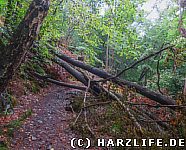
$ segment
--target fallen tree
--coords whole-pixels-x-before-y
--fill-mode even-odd
[[[79,86],[72,84],[70,84],[56,80],[51,78],[47,76],[43,76],[38,73],[34,72],[26,72],[30,75],[36,77],[39,79],[43,80],[44,81],[52,83],[57,85],[66,87],[80,90],[85,91],[86,89],[87,88],[83,86]]]
[[[69,65],[69,64],[62,60],[55,58],[57,59],[53,59],[51,60],[61,66],[74,77],[79,81],[83,83],[85,86],[88,86],[88,82],[89,78],[82,73],[78,71]],[[103,89],[98,83],[94,84],[96,83],[90,85],[90,89],[94,90],[93,91],[93,94],[98,95],[103,91]]]
[[[88,71],[89,72],[98,76],[104,79],[106,79],[111,78],[108,80],[123,87],[124,86],[126,86],[130,88],[135,89],[136,92],[150,99],[163,105],[175,105],[176,103],[174,100],[169,97],[156,92],[152,91],[147,88],[132,82],[123,79],[117,78],[119,77],[114,77],[114,76],[98,68],[91,66],[80,61],[74,59],[56,50],[57,49],[50,45],[48,45],[49,48],[51,53],[53,54],[62,60],[67,62],[75,66]],[[169,107],[173,109],[175,108]],[[64,67],[63,65],[60,66]],[[93,80],[92,84],[94,82]]]
[[[74,77],[79,81],[81,82],[87,87],[85,91],[86,93],[87,91],[97,96],[101,94],[108,97],[110,100],[114,100],[118,102],[128,114],[130,117],[134,122],[139,129],[142,134],[142,128],[141,126],[136,119],[133,113],[131,113],[131,111],[128,106],[119,99],[118,96],[113,93],[102,86],[98,83],[94,82],[91,83],[91,78],[86,75],[86,74],[79,71],[73,68],[71,65],[64,61],[60,59],[56,58],[52,58],[51,60],[56,63],[62,67]]]
[[[122,96],[112,92],[103,87],[99,82],[91,82],[91,77],[90,77],[88,72],[85,72],[81,70],[79,72],[78,70],[74,68],[68,63],[58,58],[55,57],[50,60],[53,62],[54,62],[62,67],[74,77],[79,81],[85,85],[86,86],[79,86],[66,83],[52,79],[51,76],[47,75],[43,76],[37,73],[30,71],[29,71],[30,73],[28,74],[30,74],[44,81],[45,81],[56,84],[56,85],[63,86],[76,89],[81,90],[86,92],[88,88],[88,91],[96,96],[97,96],[100,94],[104,95],[105,96],[110,99],[110,103],[112,99],[113,100],[117,102],[118,102],[128,114],[135,124],[140,130],[142,133],[141,121],[137,119],[138,118],[134,115],[139,114],[134,111],[135,110],[130,109],[127,102],[125,101],[121,101]],[[147,116],[147,118],[152,118],[150,119],[153,123],[153,118],[157,118],[155,116],[150,116],[147,114],[143,114],[143,110],[140,110],[140,113],[142,117]],[[156,124],[164,128],[167,128],[168,124],[164,124],[158,121],[156,121]],[[83,107],[82,110],[86,111]],[[159,119],[155,119],[157,120]]]
[[[91,80],[91,79],[87,77],[88,76],[78,71],[71,66],[69,64],[62,60],[57,59],[53,59],[51,60],[64,68],[74,77],[79,81],[82,83],[86,86],[88,86],[88,84]],[[69,84],[50,78],[48,75],[44,76],[40,75],[39,73],[30,71],[28,69],[28,74],[44,81],[45,81],[56,84],[56,85],[63,86],[80,90],[85,91],[86,91],[87,88],[83,86],[79,86],[71,84]],[[107,98],[111,98],[111,100],[116,100],[120,102],[123,106],[123,104],[119,99],[120,96],[116,94],[109,91],[103,87],[101,86],[97,83],[92,83],[89,88],[89,92],[96,96],[102,94],[109,97]]]

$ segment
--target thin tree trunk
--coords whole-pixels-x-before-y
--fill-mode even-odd
[[[186,77],[185,79],[184,87],[183,91],[184,101],[186,101]]]
[[[49,0],[33,0],[24,18],[13,35],[9,43],[11,43],[5,47],[6,48],[0,49],[0,93],[4,91],[6,89],[7,85],[12,78],[15,72],[18,68],[23,60],[26,53],[32,46],[33,42],[39,33],[40,29],[40,25],[41,26],[44,19],[47,14],[49,7]]]
[[[84,86],[80,86],[72,84],[70,84],[60,81],[56,80],[46,76],[43,76],[35,72],[28,72],[30,76],[33,76],[44,81],[46,81],[60,86],[64,86],[70,88],[81,90],[85,91],[86,89],[86,87]]]
[[[107,44],[106,53],[106,57],[105,70],[108,71],[109,71],[109,34],[107,37]]]

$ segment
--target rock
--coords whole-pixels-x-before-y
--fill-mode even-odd
[[[47,150],[54,150],[54,147],[53,149],[52,144],[50,144],[47,146]]]
[[[33,141],[37,140],[37,138],[33,136],[31,136],[31,140]]]
[[[44,122],[40,120],[36,121],[41,124]]]

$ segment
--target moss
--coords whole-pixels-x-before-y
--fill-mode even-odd
[[[25,88],[26,86],[27,91],[30,91],[34,93],[38,93],[40,89],[40,86],[38,85],[39,84],[33,81],[29,81],[29,82],[24,83]]]
[[[30,116],[32,115],[32,110],[31,109],[27,110],[20,118],[20,121],[24,121],[26,119]]]
[[[0,150],[8,150],[6,143],[5,143],[2,141],[0,141]]]
[[[4,127],[8,129],[7,130],[6,134],[8,137],[12,137],[15,129],[19,128],[25,119],[27,119],[30,115],[31,117],[32,112],[33,111],[29,109],[29,110],[26,111],[19,119],[11,121],[11,122]]]
[[[4,134],[3,133],[3,131],[1,127],[0,129],[0,135]]]
[[[78,97],[74,100],[73,100],[71,104],[74,111],[78,113],[80,112],[83,104],[83,99]]]

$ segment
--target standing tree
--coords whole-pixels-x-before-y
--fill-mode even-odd
[[[33,1],[30,5],[28,10],[24,18],[19,25],[16,30],[13,34],[10,40],[8,45],[4,46],[1,46],[0,53],[0,93],[4,92],[9,82],[10,81],[23,60],[26,53],[32,46],[34,41],[38,34],[43,21],[47,14],[49,7],[49,0],[33,0]]]

